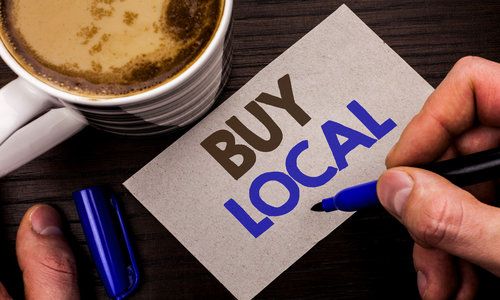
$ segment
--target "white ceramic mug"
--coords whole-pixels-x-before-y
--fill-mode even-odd
[[[0,55],[4,62],[20,77],[0,89],[0,177],[4,176],[72,136],[88,125],[113,133],[134,136],[142,136],[164,133],[191,123],[205,114],[213,104],[229,76],[232,48],[231,37],[233,0],[225,0],[223,15],[216,33],[201,56],[187,69],[177,77],[153,89],[134,95],[103,100],[95,100],[66,92],[42,82],[23,68],[12,56],[3,43],[0,43]]]

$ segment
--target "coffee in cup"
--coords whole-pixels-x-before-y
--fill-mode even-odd
[[[203,52],[213,37],[219,25],[224,7],[224,0],[151,0],[146,2],[131,0],[0,0],[1,24],[0,36],[11,54],[23,68],[45,83],[70,93],[96,99],[103,99],[127,96],[147,91],[173,79],[192,65]]]

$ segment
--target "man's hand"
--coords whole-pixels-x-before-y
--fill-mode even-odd
[[[17,236],[16,250],[19,264],[22,271],[25,288],[25,293],[26,299],[45,299],[49,300],[62,299],[79,299],[79,290],[77,282],[77,276],[75,259],[71,250],[63,235],[61,228],[61,220],[59,214],[52,207],[45,205],[36,205],[27,211],[20,225]],[[0,300],[11,299],[4,287],[0,284]]]
[[[446,78],[429,98],[421,111],[408,125],[398,142],[387,157],[386,164],[389,169],[381,176],[378,186],[379,197],[384,207],[395,217],[406,226],[416,243],[414,248],[413,257],[416,270],[419,292],[424,299],[472,299],[477,289],[478,281],[473,265],[477,265],[500,277],[500,209],[483,203],[491,201],[495,196],[495,183],[491,182],[473,186],[468,192],[457,187],[438,175],[420,169],[396,166],[408,166],[477,152],[500,146],[500,64],[476,57],[466,57],[457,62]]]

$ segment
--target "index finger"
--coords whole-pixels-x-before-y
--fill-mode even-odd
[[[430,96],[419,113],[413,119],[404,130],[399,140],[387,157],[386,163],[388,167],[403,165],[415,165],[435,160],[442,156],[452,143],[454,139],[478,123],[491,127],[500,127],[500,64],[478,57],[465,57],[458,61],[443,81]]]

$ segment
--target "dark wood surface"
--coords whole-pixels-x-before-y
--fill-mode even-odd
[[[230,293],[142,206],[120,184],[138,170],[190,128],[183,129],[171,135],[145,139],[133,139],[106,134],[89,128],[76,136],[0,181],[0,279],[15,298],[22,298],[23,292],[20,275],[15,256],[15,239],[17,227],[24,212],[34,203],[48,203],[58,208],[67,220],[69,234],[78,259],[82,295],[84,299],[105,298],[105,292],[93,268],[75,209],[71,200],[71,191],[93,184],[108,184],[120,198],[126,214],[129,229],[132,233],[142,273],[142,282],[133,299],[154,299],[231,298]],[[262,292],[257,298],[413,299],[418,297],[411,257],[412,243],[407,233],[397,222],[380,212],[363,212],[355,215],[303,257]],[[435,87],[440,82],[456,60],[465,55],[478,55],[500,62],[500,1],[433,1],[366,0],[362,1],[346,1],[349,7],[389,45]],[[235,0],[234,55],[233,70],[228,84],[218,102],[223,102],[260,70],[335,10],[343,2],[326,0]],[[484,272],[479,297],[497,299],[500,295],[500,280]],[[0,82],[2,86],[16,77],[2,62],[0,68]]]

